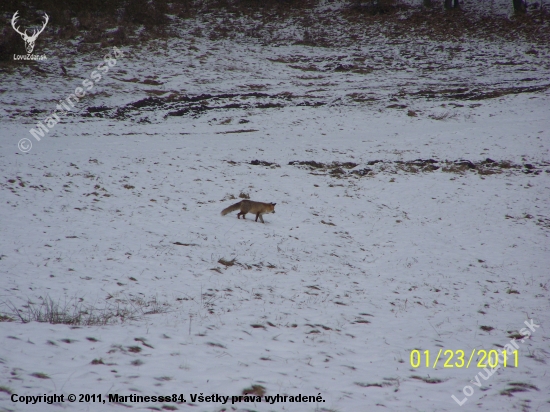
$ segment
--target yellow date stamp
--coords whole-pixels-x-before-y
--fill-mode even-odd
[[[504,351],[477,349],[473,349],[467,352],[463,350],[439,349],[438,352],[427,350],[421,351],[416,349],[411,351],[410,356],[410,365],[414,368],[426,367],[435,369],[439,363],[445,368],[467,368],[471,367],[484,368],[488,367],[493,369],[498,366],[503,367],[518,367],[518,349],[510,352]]]

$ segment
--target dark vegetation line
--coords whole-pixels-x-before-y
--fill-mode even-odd
[[[64,0],[36,0],[31,2],[16,0],[3,0],[0,5],[0,13],[5,23],[0,33],[0,61],[12,61],[12,54],[21,54],[25,51],[19,35],[12,29],[10,21],[15,11],[19,11],[18,23],[23,30],[39,27],[43,23],[44,13],[49,14],[50,20],[39,40],[44,42],[73,40],[102,47],[113,45],[126,45],[154,38],[176,36],[173,27],[183,28],[185,19],[199,19],[208,27],[206,31],[193,33],[197,37],[205,35],[212,39],[221,38],[231,38],[242,33],[242,28],[234,17],[245,17],[252,27],[245,34],[253,38],[261,37],[268,27],[290,21],[305,35],[296,42],[313,46],[337,46],[342,44],[342,37],[346,39],[348,45],[361,40],[356,34],[359,27],[364,32],[380,24],[384,26],[383,33],[387,36],[425,36],[436,39],[459,39],[466,34],[514,40],[520,37],[529,37],[531,41],[548,42],[550,7],[529,5],[523,0],[509,0],[505,9],[494,10],[494,15],[480,15],[470,10],[467,3],[457,0],[335,0],[320,8],[320,0],[88,0],[84,1]],[[334,34],[335,24],[342,36],[330,39],[330,30]],[[329,38],[315,35],[327,29]],[[369,36],[363,36],[363,42]]]

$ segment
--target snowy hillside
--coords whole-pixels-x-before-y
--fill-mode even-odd
[[[340,47],[314,47],[281,40],[268,45],[251,39],[230,40],[190,34],[197,27],[184,27],[181,36],[119,47],[125,54],[39,142],[29,133],[94,72],[109,49],[87,52],[56,44],[41,45],[48,61],[1,69],[0,191],[0,411],[88,411],[151,410],[230,411],[550,411],[550,291],[550,48],[524,39],[513,42],[473,38],[463,43],[380,37]],[[242,198],[277,203],[275,214],[264,215],[265,224],[219,212]],[[515,338],[517,342],[517,368],[512,359],[486,380],[479,350],[501,350]],[[177,402],[108,402],[114,395],[177,396]],[[25,405],[13,397],[64,394],[64,402]],[[71,325],[36,321],[53,308],[75,318]],[[67,402],[68,394],[101,394],[101,402]],[[458,350],[474,357],[469,367],[457,366]],[[200,395],[229,396],[228,402],[199,402]],[[531,320],[537,325],[526,340],[519,331]],[[18,142],[26,137],[33,145],[27,153],[18,150]],[[290,402],[297,395],[321,397],[314,402]],[[414,349],[423,357],[419,367],[410,365]],[[275,395],[287,396],[287,401],[265,401]],[[234,404],[230,396],[250,396]]]

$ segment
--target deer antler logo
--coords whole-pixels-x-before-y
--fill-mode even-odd
[[[20,34],[25,43],[25,47],[28,54],[32,54],[35,44],[35,42],[38,36],[45,28],[49,20],[49,16],[45,13],[45,20],[41,29],[37,31],[37,29],[33,30],[33,34],[31,36],[27,35],[26,30],[23,32],[19,31],[19,27],[15,26],[18,15],[18,11],[16,11],[12,18],[11,23],[14,30],[19,34]]]

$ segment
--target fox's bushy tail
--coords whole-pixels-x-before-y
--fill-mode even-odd
[[[234,204],[226,208],[221,211],[221,215],[223,216],[229,213],[240,209],[242,200],[239,202]]]

